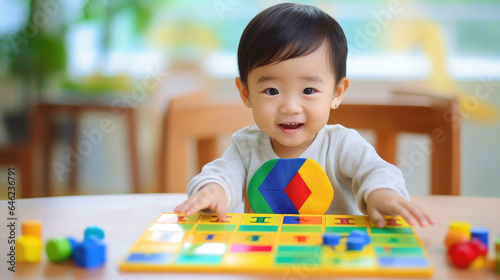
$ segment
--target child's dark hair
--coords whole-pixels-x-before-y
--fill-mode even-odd
[[[239,43],[238,52],[238,67],[241,80],[246,86],[249,72],[258,67],[280,62],[285,60],[310,54],[316,50],[325,41],[329,47],[329,57],[337,84],[346,74],[347,43],[345,35],[337,21],[317,7],[290,3],[282,3],[267,8],[254,17],[244,30]]]

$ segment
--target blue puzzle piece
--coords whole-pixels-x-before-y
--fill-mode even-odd
[[[367,232],[365,231],[358,230],[354,230],[350,233],[349,237],[358,237],[363,239],[364,243],[364,245],[366,245],[370,243],[370,238]]]
[[[126,260],[126,262],[142,263],[153,264],[167,264],[170,260],[172,257],[172,253],[153,253],[149,254],[137,253],[131,253]]]
[[[300,219],[298,217],[292,216],[284,216],[283,223],[284,224],[300,224]]]
[[[408,268],[406,267],[419,268],[428,267],[429,263],[427,259],[422,257],[413,257],[415,258],[403,257],[399,256],[397,257],[379,257],[378,259],[379,261],[379,265],[383,267],[393,267]]]
[[[342,237],[340,234],[329,233],[325,233],[324,235],[323,233],[323,245],[335,246],[339,244]]]

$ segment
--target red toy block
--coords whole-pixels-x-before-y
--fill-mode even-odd
[[[487,247],[480,239],[476,238],[472,238],[468,243],[470,244],[471,248],[472,248],[481,256],[486,256],[488,252],[488,248]]]
[[[462,268],[466,268],[478,257],[478,253],[474,247],[474,245],[472,245],[468,242],[464,242],[453,245],[449,248],[448,254],[450,257],[452,263],[457,267]]]

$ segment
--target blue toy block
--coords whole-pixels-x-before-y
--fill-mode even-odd
[[[75,263],[79,266],[89,269],[94,268],[101,266],[105,262],[106,258],[106,247],[104,243],[101,239],[94,237],[90,237],[81,243],[77,244],[73,255]]]
[[[326,233],[324,234],[323,235],[323,245],[335,246],[339,244],[342,237],[342,236],[338,234]]]
[[[471,239],[474,238],[476,238],[483,242],[486,246],[487,248],[489,244],[488,239],[489,234],[489,230],[488,228],[480,227],[474,227],[470,229],[471,235]]]
[[[87,227],[84,233],[84,236],[85,240],[86,240],[91,237],[96,237],[102,240],[105,236],[104,230],[101,227],[97,226],[90,226],[88,227]]]
[[[349,236],[350,237],[359,237],[363,239],[364,243],[364,245],[366,245],[370,243],[370,238],[367,232],[365,231],[357,230],[353,230]]]
[[[365,245],[365,239],[361,237],[351,236],[350,235],[347,239],[347,250],[352,251],[362,251]]]
[[[79,243],[76,238],[71,237],[67,237],[67,239],[70,244],[72,251],[73,252],[75,252],[76,247]],[[71,257],[72,259],[73,257],[73,253]]]

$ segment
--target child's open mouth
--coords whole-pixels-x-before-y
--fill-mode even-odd
[[[292,133],[296,131],[304,125],[304,123],[280,123],[279,126],[283,132],[284,131],[286,133]]]

